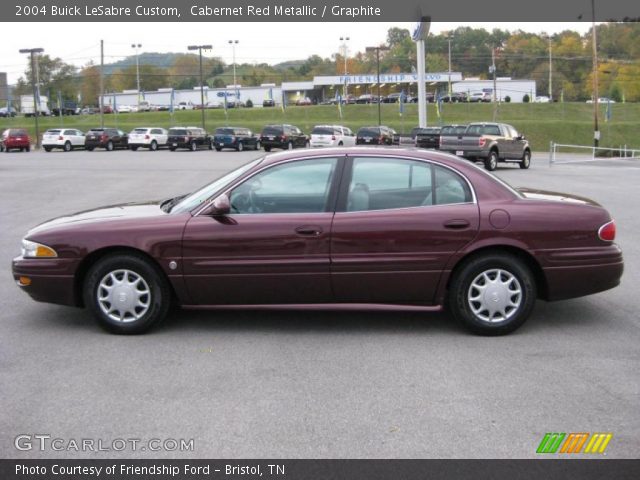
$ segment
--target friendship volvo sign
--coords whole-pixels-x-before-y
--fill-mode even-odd
[[[323,76],[318,76],[314,77],[313,84],[318,86],[327,85],[360,84],[376,84],[378,81],[378,76],[375,74],[355,74],[357,75]],[[395,73],[393,74],[380,74],[380,83],[414,83],[418,82],[418,75],[413,73]],[[462,74],[459,72],[442,72],[437,73],[431,73],[425,74],[425,82],[439,82],[458,81],[462,81]]]

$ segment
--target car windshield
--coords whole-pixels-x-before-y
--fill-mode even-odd
[[[316,127],[312,130],[311,134],[314,135],[333,135],[334,133],[334,129],[330,127]]]
[[[234,134],[234,130],[230,128],[218,128],[217,130],[216,128],[215,134],[220,135],[232,135]]]
[[[190,211],[212,196],[228,184],[261,162],[266,157],[261,157],[233,171],[190,194],[183,199],[171,209],[171,212],[180,213]]]
[[[187,133],[186,129],[173,129],[173,128],[169,130],[169,135],[187,135]]]

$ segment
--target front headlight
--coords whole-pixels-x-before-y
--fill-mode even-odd
[[[42,244],[24,239],[22,241],[22,248],[21,252],[23,258],[46,258],[57,257],[57,253],[52,248]]]

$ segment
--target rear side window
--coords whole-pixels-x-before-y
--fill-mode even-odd
[[[501,136],[500,128],[496,125],[488,125],[484,127],[483,132],[484,134],[489,135]]]
[[[151,134],[161,134],[163,133],[162,129],[152,129],[151,132]]]

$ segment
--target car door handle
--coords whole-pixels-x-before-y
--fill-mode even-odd
[[[322,229],[318,226],[308,225],[304,225],[306,226],[301,226],[296,228],[294,231],[300,235],[309,236],[318,236],[322,233]]]
[[[450,220],[443,223],[444,227],[450,229],[464,229],[468,227],[469,227],[470,223],[466,220],[461,219],[457,219],[455,220]]]

